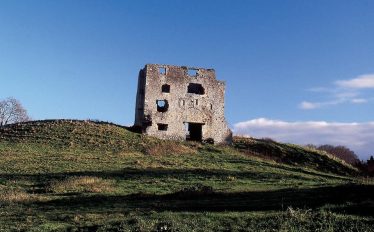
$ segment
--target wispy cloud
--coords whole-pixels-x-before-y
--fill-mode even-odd
[[[355,104],[361,104],[366,103],[369,101],[367,99],[357,98],[353,99],[350,101]]]
[[[315,103],[306,101],[302,101],[304,102],[300,103],[299,108],[307,110],[314,109],[321,107],[320,103]]]
[[[337,100],[322,102],[312,102],[304,101],[300,103],[299,108],[302,109],[307,110],[311,110],[327,106],[340,104],[341,103],[346,100],[339,99],[335,99]]]
[[[278,120],[272,120],[264,118],[259,118],[237,123],[234,126],[234,133],[237,135],[251,136],[260,138],[265,137],[269,137],[282,142],[287,142],[299,144],[314,144],[319,145],[323,144],[342,145],[346,146],[355,151],[359,155],[361,159],[366,159],[369,155],[373,155],[374,147],[374,143],[371,142],[374,140],[374,122],[360,123],[341,123],[337,122],[315,121],[293,122],[289,122]]]
[[[362,75],[350,80],[340,80],[335,82],[336,85],[340,87],[355,89],[364,89],[373,88],[374,90],[374,74],[365,74],[367,75]]]
[[[374,89],[374,74],[368,74],[364,75],[361,75],[355,78],[348,80],[339,80],[333,83],[333,85],[329,87],[317,87],[309,89],[310,92],[324,93],[328,96],[326,101],[315,102],[304,100],[299,104],[299,108],[305,110],[311,110],[319,108],[347,103],[354,104],[362,104],[367,103],[372,100],[372,98],[363,96],[362,90],[367,89]]]

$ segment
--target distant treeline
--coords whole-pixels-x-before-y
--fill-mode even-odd
[[[314,144],[310,144],[306,147],[310,148],[324,151],[343,160],[348,163],[356,167],[362,171],[365,175],[374,176],[374,157],[372,156],[367,160],[366,161],[362,160],[361,161],[355,153],[355,152],[344,146],[338,145],[340,146],[335,146],[327,144],[319,146],[313,145]]]

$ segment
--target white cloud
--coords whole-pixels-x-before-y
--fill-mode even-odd
[[[307,110],[314,109],[321,107],[320,103],[315,103],[306,101],[302,101],[304,102],[300,103],[299,108]]]
[[[347,88],[357,89],[374,88],[374,74],[365,74],[367,75],[362,75],[357,77],[353,79],[347,80],[340,80],[335,82],[336,85],[340,87]]]
[[[357,98],[353,99],[350,101],[355,104],[359,104],[366,103],[369,101],[367,99]]]
[[[369,102],[369,98],[365,98],[361,97],[363,94],[362,89],[374,89],[374,74],[365,74],[349,80],[341,80],[334,82],[334,86],[329,88],[325,87],[310,88],[309,91],[314,92],[327,94],[328,99],[326,101],[316,102],[304,101],[299,104],[299,108],[305,110],[310,110],[330,106],[346,103],[357,104],[361,104]]]
[[[334,122],[316,121],[294,122],[289,122],[277,120],[271,120],[264,118],[259,118],[243,122],[236,123],[234,126],[234,134],[239,135],[251,136],[259,138],[268,137],[272,138],[278,141],[300,144],[314,144],[319,145],[324,144],[343,145],[355,151],[358,156],[362,159],[366,159],[369,155],[373,155],[374,151],[374,126],[374,122],[360,123],[344,123]]]
[[[342,99],[337,98],[336,100],[323,102],[314,102],[302,101],[304,102],[300,103],[299,108],[305,110],[310,110],[319,108],[332,105],[336,105],[344,102],[348,100]]]
[[[334,92],[334,90],[330,88],[322,87],[316,87],[308,89],[308,91],[320,93],[327,92],[325,93]]]

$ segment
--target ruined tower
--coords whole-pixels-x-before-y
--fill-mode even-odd
[[[224,110],[225,83],[221,81],[216,80],[214,69],[195,68],[182,66],[147,64],[139,73],[136,103],[135,126],[141,128],[142,132],[149,135],[165,139],[203,141],[207,141],[217,143],[230,143],[232,139],[232,134],[225,119]]]

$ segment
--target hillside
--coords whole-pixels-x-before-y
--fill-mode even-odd
[[[48,120],[8,125],[0,129],[0,231],[30,231],[30,227],[37,231],[189,231],[192,227],[199,231],[253,230],[258,231],[289,230],[293,228],[318,229],[324,230],[328,226],[333,227],[333,231],[360,229],[370,231],[373,221],[373,187],[369,179],[363,184],[355,169],[341,161],[322,153],[294,145],[277,143],[273,141],[244,138],[235,138],[233,146],[217,146],[188,142],[164,141],[131,132],[128,128],[112,124],[69,120]]]
[[[250,155],[273,160],[277,162],[301,167],[305,167],[325,172],[347,175],[358,175],[358,170],[342,160],[327,153],[326,152],[303,147],[292,144],[279,143],[269,139],[261,139],[251,138],[235,137],[233,145],[241,151]]]
[[[197,152],[196,144],[183,143],[168,141],[164,141],[134,133],[127,128],[108,123],[70,120],[51,120],[49,121],[36,121],[10,125],[0,129],[0,138],[4,141],[21,144],[29,144],[32,146],[47,146],[53,149],[76,150],[93,150],[107,152],[141,152],[148,154],[156,149],[162,153],[168,152],[171,153]],[[255,156],[276,161],[278,163],[290,164],[299,167],[303,167],[325,172],[344,175],[357,174],[357,170],[343,161],[320,151],[312,150],[290,144],[282,144],[269,140],[235,137],[233,146],[244,153],[250,156]],[[169,150],[163,150],[163,145]],[[171,148],[177,151],[170,151]]]

